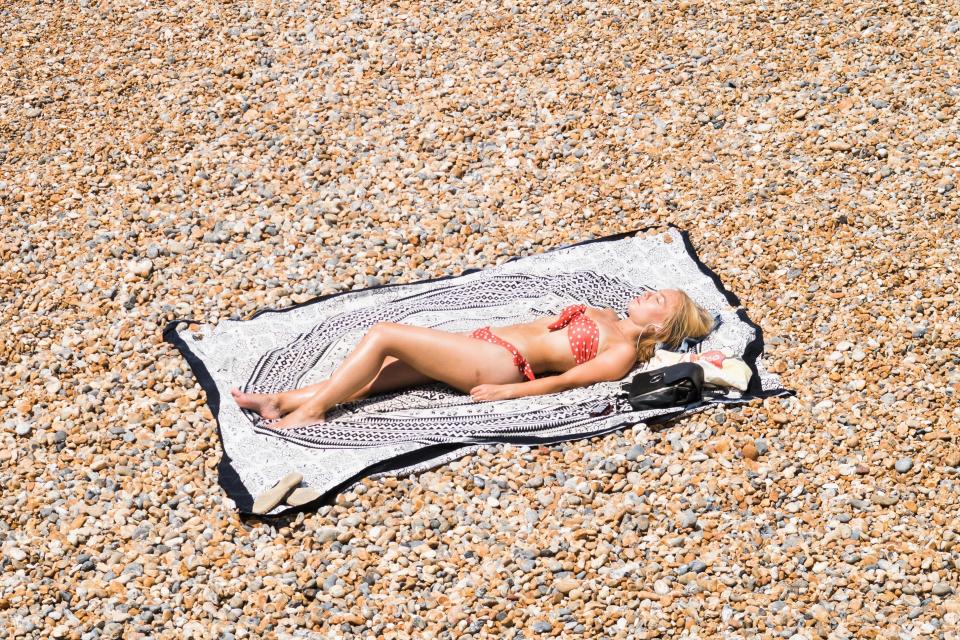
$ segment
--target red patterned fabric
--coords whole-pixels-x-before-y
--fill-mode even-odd
[[[585,312],[588,307],[584,304],[569,306],[562,311],[558,320],[548,326],[551,331],[568,327],[568,340],[577,365],[593,359],[597,354],[599,342],[599,330],[595,322],[587,316]]]
[[[474,331],[470,336],[504,347],[514,355],[514,363],[518,368],[523,376],[530,380],[534,380],[535,376],[533,371],[528,362],[515,346],[493,334],[488,326]]]

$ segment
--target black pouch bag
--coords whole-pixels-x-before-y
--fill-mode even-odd
[[[640,373],[629,382],[620,386],[625,391],[629,402],[635,410],[646,410],[688,405],[702,400],[704,373],[702,367],[693,363],[680,363]]]

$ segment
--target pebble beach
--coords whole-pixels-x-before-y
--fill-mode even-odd
[[[960,150],[960,6],[953,2],[477,2],[14,2],[0,6],[0,363],[0,638],[418,638],[782,638],[786,640],[960,638],[960,316],[957,312]],[[653,429],[641,424],[607,436],[543,447],[493,446],[416,476],[362,481],[317,511],[278,519],[241,518],[216,481],[221,447],[205,395],[183,357],[161,335],[176,317],[216,323],[342,291],[442,277],[606,235],[669,225],[686,230],[698,254],[764,330],[766,363],[796,395],[704,412]]]

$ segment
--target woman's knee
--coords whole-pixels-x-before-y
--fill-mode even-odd
[[[368,342],[373,342],[382,345],[386,345],[394,339],[398,331],[398,328],[403,326],[396,323],[384,322],[377,322],[372,325],[363,337],[363,341]]]
[[[365,338],[380,337],[390,332],[392,323],[384,322],[376,322],[369,328],[364,336]]]

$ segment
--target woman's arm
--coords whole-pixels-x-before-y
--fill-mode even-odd
[[[554,393],[605,381],[615,381],[624,377],[632,368],[636,360],[635,352],[628,346],[621,349],[609,349],[600,355],[561,374],[540,378],[525,382],[501,385],[479,385],[470,390],[471,395],[475,401],[510,399],[522,397]]]

